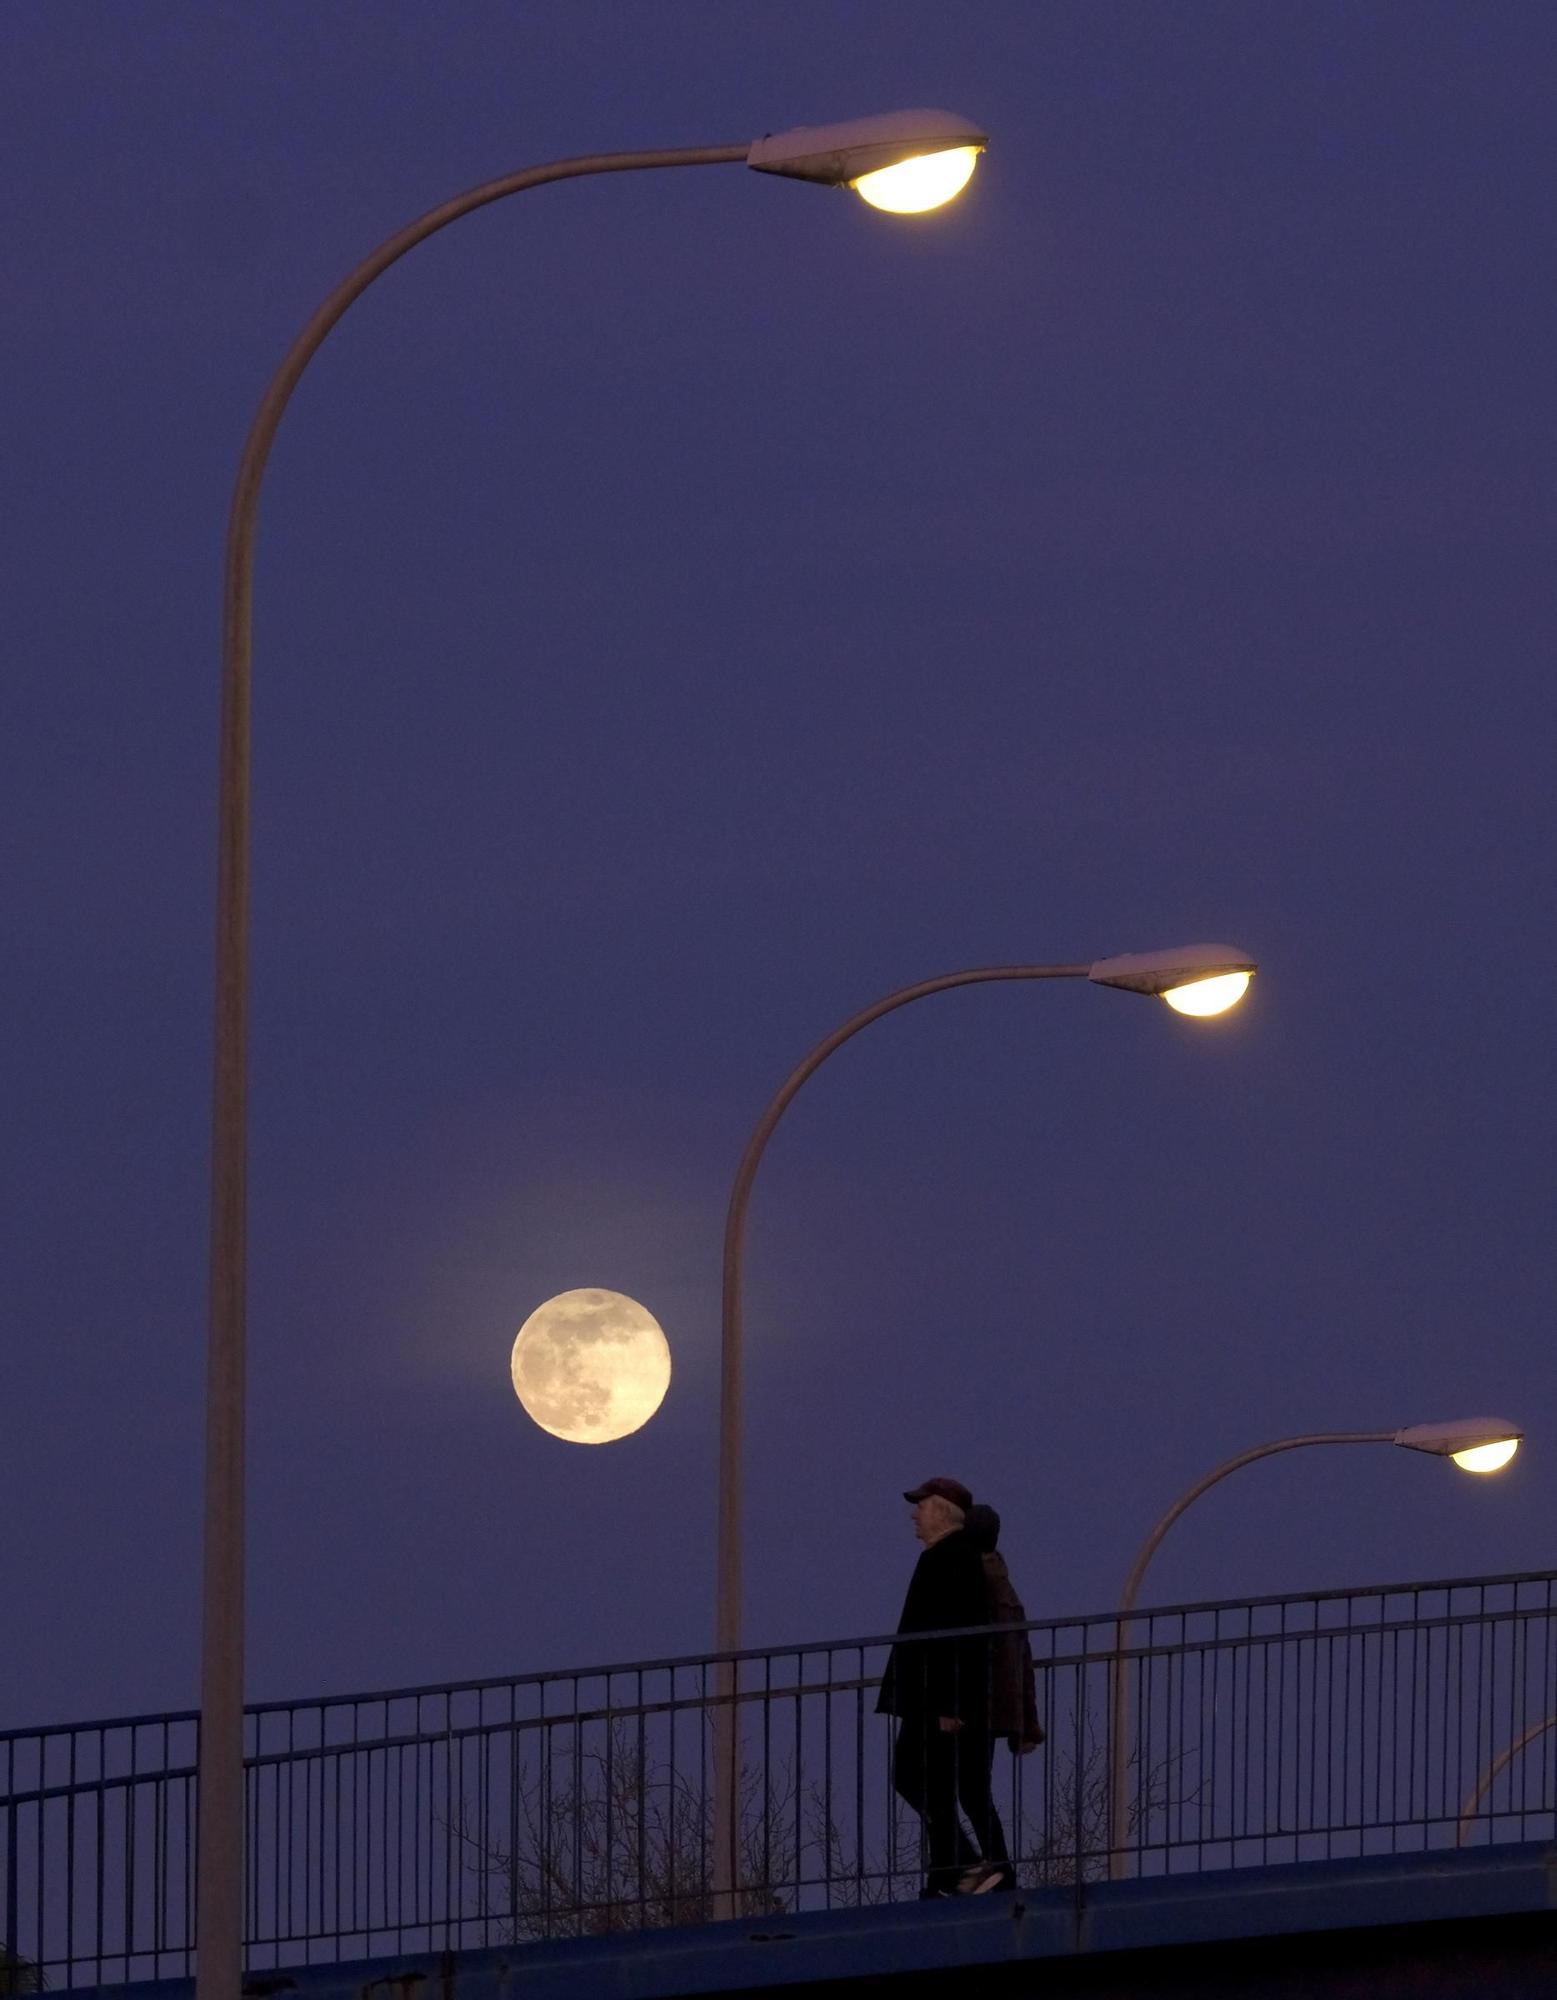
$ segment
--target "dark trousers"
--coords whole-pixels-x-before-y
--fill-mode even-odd
[[[895,1791],[922,1818],[928,1855],[927,1890],[952,1890],[963,1871],[980,1860],[1003,1867],[1009,1866],[1009,1852],[992,1795],[993,1738],[987,1729],[967,1722],[959,1731],[943,1731],[936,1716],[902,1718],[894,1745],[892,1773]],[[958,1815],[959,1802],[978,1844],[970,1840]]]

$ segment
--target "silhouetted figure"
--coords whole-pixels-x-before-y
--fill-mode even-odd
[[[877,1709],[898,1718],[892,1768],[895,1791],[922,1817],[929,1864],[923,1895],[934,1898],[1014,1884],[1004,1833],[994,1809],[990,1786],[994,1738],[990,1726],[992,1652],[988,1636],[959,1637],[894,1644],[886,1664]],[[948,1632],[991,1624],[990,1593],[981,1554],[963,1528],[972,1493],[959,1481],[936,1477],[907,1492],[916,1537],[925,1545],[909,1583],[898,1630],[901,1641],[922,1633]],[[970,1840],[958,1814],[959,1801],[979,1839]]]

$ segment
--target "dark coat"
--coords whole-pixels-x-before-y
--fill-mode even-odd
[[[992,1734],[1004,1735],[1013,1754],[1023,1754],[1044,1742],[1044,1732],[1038,1719],[1034,1668],[1025,1609],[1012,1584],[1004,1559],[997,1551],[1001,1519],[993,1508],[980,1504],[968,1509],[964,1526],[967,1537],[980,1552],[985,1575],[989,1621],[1003,1628],[991,1641],[989,1726]]]
[[[977,1637],[894,1645],[886,1663],[876,1710],[900,1717],[946,1716],[985,1727],[989,1726],[990,1639]],[[990,1601],[980,1552],[960,1529],[927,1547],[919,1558],[909,1584],[898,1628],[899,1637],[988,1625],[991,1621]]]
[[[1005,1736],[1013,1754],[1023,1754],[1044,1742],[1044,1732],[1038,1718],[1034,1667],[1024,1608],[1012,1584],[1003,1556],[988,1550],[980,1556],[986,1580],[990,1620],[1010,1629],[1002,1630],[991,1645],[989,1726],[992,1734]]]

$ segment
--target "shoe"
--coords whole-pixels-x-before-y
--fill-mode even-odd
[[[958,1883],[957,1895],[980,1895],[999,1890],[1014,1890],[1016,1884],[1014,1870],[1009,1866],[981,1863],[967,1870]]]

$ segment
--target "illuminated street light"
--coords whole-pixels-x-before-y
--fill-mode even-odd
[[[1092,982],[1163,998],[1177,1013],[1202,1018],[1218,1015],[1233,1007],[1246,993],[1257,968],[1248,956],[1232,946],[1207,944],[1147,953],[1128,954],[1100,961],[1089,970]]]
[[[750,148],[746,162],[753,169],[830,185],[851,187],[871,206],[890,213],[906,214],[930,211],[953,199],[967,184],[988,141],[986,135],[967,120],[940,110],[912,110],[887,113],[825,126],[797,128],[758,140]]]
[[[921,213],[940,207],[960,193],[971,178],[981,149],[968,145],[917,157],[863,176],[850,185],[869,205],[890,213],[904,214]]]
[[[1246,972],[1235,972],[1192,981],[1164,992],[1162,997],[1171,1008],[1187,1016],[1202,1018],[1211,1017],[1227,1011],[1241,999],[1248,988],[1252,975]]]
[[[1519,1439],[1511,1438],[1452,1453],[1453,1461],[1463,1469],[1478,1474],[1487,1474],[1501,1469],[1511,1461],[1518,1448]]]
[[[968,121],[940,112],[908,111],[738,143],[588,155],[529,167],[476,186],[430,210],[382,242],[323,300],[292,342],[258,406],[239,463],[228,524],[223,611],[223,654],[219,777],[204,1545],[196,1878],[197,2000],[230,2000],[241,1985],[244,1797],[244,1500],[247,1170],[247,1112],[253,569],[260,491],[279,423],[305,370],[334,326],[379,277],[417,246],[450,225],[507,197],[561,181],[644,170],[738,165],[841,186],[871,181],[862,192],[879,206],[906,209],[931,205],[937,174],[943,200],[954,191],[950,169],[927,156],[957,152],[976,157],[986,140]],[[877,174],[911,166],[924,177],[915,200],[906,189],[884,199]]]
[[[1524,1435],[1520,1427],[1503,1418],[1478,1418],[1410,1426],[1395,1433],[1391,1442],[1405,1448],[1448,1457],[1466,1471],[1483,1475],[1500,1470],[1512,1460]]]
[[[1130,1706],[1124,1653],[1129,1642],[1128,1614],[1133,1610],[1147,1566],[1167,1532],[1196,1499],[1232,1473],[1262,1458],[1306,1446],[1340,1444],[1388,1444],[1447,1458],[1471,1473],[1495,1472],[1511,1460],[1523,1435],[1521,1426],[1501,1418],[1474,1418],[1422,1424],[1384,1431],[1303,1434],[1252,1448],[1230,1459],[1191,1486],[1162,1517],[1143,1543],[1120,1596],[1117,1643],[1119,1658],[1114,1676],[1110,1741],[1110,1875],[1114,1880],[1123,1878],[1125,1858],[1123,1838],[1127,1805],[1127,1762],[1125,1746]]]
[[[910,1003],[955,988],[988,982],[1075,979],[1172,999],[1208,981],[1237,979],[1242,993],[1256,969],[1252,956],[1226,945],[1192,945],[1083,963],[984,967],[945,974],[899,989],[858,1012],[814,1047],[776,1092],[757,1122],[738,1165],[727,1210],[723,1254],[718,1527],[715,1646],[720,1655],[734,1654],[742,1644],[742,1419],[744,1246],[747,1209],[759,1164],[779,1120],[801,1087],[829,1057],[867,1026]],[[728,1895],[738,1876],[738,1763],[732,1668],[720,1664],[713,1739],[714,1801],[713,1860],[716,1906],[722,1913],[735,1914]]]

